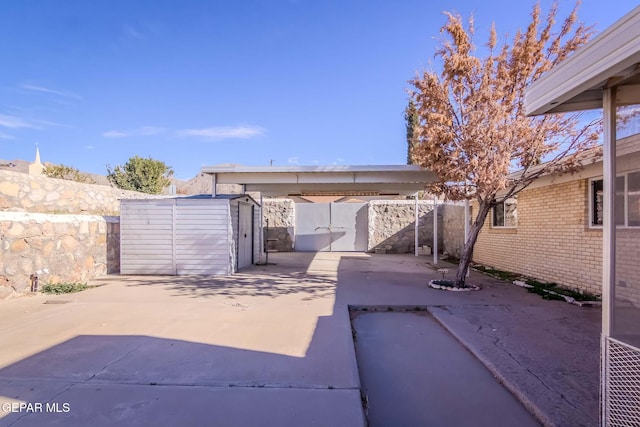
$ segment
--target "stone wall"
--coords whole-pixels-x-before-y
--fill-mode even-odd
[[[408,253],[414,251],[414,242],[415,200],[379,200],[369,202],[368,215],[368,250],[372,252],[378,250],[388,253]],[[263,199],[264,224],[266,228],[266,220],[269,219],[269,231],[264,230],[267,246],[280,252],[289,252],[294,250],[295,232],[295,203],[289,199]],[[438,214],[439,239],[438,244],[440,253],[445,252],[455,255],[459,254],[462,248],[463,220],[463,206],[439,205]],[[419,245],[433,246],[433,201],[419,201]]]
[[[42,176],[32,176],[23,173],[6,171],[0,171],[0,211],[34,212],[43,213],[78,214],[114,215],[119,213],[120,205],[119,201],[123,198],[152,198],[157,196],[131,191],[127,191],[103,185],[84,184],[66,180],[49,178]]]
[[[369,251],[381,250],[387,253],[409,253],[414,251],[415,245],[415,200],[375,200],[369,202],[368,215],[369,226],[368,247]],[[419,246],[427,245],[433,247],[433,201],[420,200],[418,206],[419,222],[418,220],[419,232],[418,242]],[[442,230],[442,211],[438,209],[438,228]],[[438,248],[442,248],[443,240],[440,232],[438,238]]]
[[[0,299],[30,290],[30,276],[38,272],[40,284],[66,282],[85,282],[98,276],[119,270],[119,219],[115,217],[107,217],[88,215],[45,214],[20,212],[0,212],[0,233],[1,239],[0,256]]]
[[[293,201],[289,199],[263,199],[263,217],[264,237],[267,249],[277,250],[279,252],[290,252],[294,250],[295,205]],[[267,228],[267,219],[268,221],[268,231]]]
[[[120,208],[120,198],[154,198],[159,196],[122,190],[107,186],[80,183],[7,171],[0,171],[0,299],[30,290],[30,276],[37,271],[41,284],[61,282],[84,282],[100,275],[119,272],[120,259],[119,244],[119,218],[101,215],[118,215]]]

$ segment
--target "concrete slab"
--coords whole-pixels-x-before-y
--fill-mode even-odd
[[[17,427],[40,426],[94,426],[98,427],[125,426],[181,426],[222,425],[230,427],[259,425],[272,426],[290,425],[327,427],[336,426],[352,427],[363,426],[359,392],[354,390],[309,390],[236,388],[232,389],[204,387],[125,386],[109,384],[86,385],[81,384],[71,387],[55,397],[48,412],[45,404],[43,411],[15,413],[0,421],[1,425],[9,425]]]
[[[499,378],[516,395],[520,398],[533,413],[547,425],[599,426],[599,343],[597,338],[599,331],[599,310],[586,309],[555,301],[547,301],[539,306],[464,306],[435,307],[429,308],[433,315]]]
[[[250,415],[252,406],[261,404],[261,390],[328,391],[355,392],[360,385],[348,314],[348,305],[396,305],[429,307],[441,322],[497,371],[514,371],[510,378],[538,413],[569,426],[591,421],[593,409],[581,414],[581,408],[597,408],[597,365],[591,356],[599,341],[599,310],[546,301],[512,285],[472,273],[472,279],[483,287],[483,291],[466,293],[443,292],[427,288],[428,281],[437,276],[425,257],[347,253],[291,254],[274,253],[269,256],[274,265],[252,267],[232,277],[155,277],[111,276],[92,282],[103,286],[73,295],[28,297],[0,302],[0,403],[17,400],[43,399],[72,385],[69,391],[107,385],[125,396],[127,387],[161,387],[178,390],[193,387],[210,389],[220,395],[240,387],[252,390],[243,408]],[[68,395],[75,408],[90,407],[98,396],[88,392]],[[488,324],[512,325],[496,346]],[[558,330],[533,336],[525,332],[539,323],[536,315],[545,319],[545,328]],[[537,399],[528,392],[563,398],[577,404],[558,407],[554,397]],[[185,417],[198,416],[194,412],[208,413],[208,406],[191,407]],[[566,380],[562,373],[583,370],[586,375]],[[34,384],[34,393],[42,389],[42,396],[25,394],[24,384]],[[9,415],[0,411],[0,425],[8,425]],[[572,341],[573,331],[584,331],[582,339]],[[546,391],[530,385],[542,381],[547,385]],[[299,425],[296,417],[278,425]],[[69,301],[65,304],[43,304],[46,300]],[[279,404],[284,412],[289,405],[284,396]],[[567,412],[561,419],[552,415],[559,411]],[[253,424],[260,423],[260,412],[256,412]],[[589,357],[579,358],[580,351],[589,353]]]
[[[355,346],[361,375],[363,391],[368,398],[368,420],[371,427],[396,425],[407,426],[485,426],[489,427],[532,426],[540,425],[516,398],[495,379],[487,369],[435,320],[427,313],[394,312],[360,313],[354,317],[353,326],[357,335]]]

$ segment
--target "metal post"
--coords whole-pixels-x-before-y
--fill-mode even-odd
[[[466,247],[467,241],[468,243],[469,229],[470,220],[469,215],[469,200],[465,198],[464,207],[464,244]],[[466,276],[469,277],[470,273],[470,271],[468,267],[467,269]]]
[[[414,240],[414,251],[416,258],[419,254],[418,250],[419,238],[419,228],[418,221],[419,223],[418,201],[418,192],[416,192],[415,195],[415,225],[414,229],[415,233]]]
[[[266,251],[264,236],[264,230],[263,223],[264,219],[263,206],[263,195],[261,191],[260,194],[260,217],[259,232],[260,258],[262,259]]]
[[[211,174],[212,182],[212,196],[214,199],[217,195],[217,188],[216,190],[217,182],[217,176],[214,172],[214,174]]]
[[[434,265],[438,265],[438,227],[437,204],[437,198],[438,197],[434,196],[433,204],[434,202],[433,211],[433,242],[432,246],[433,250],[433,261]]]
[[[607,373],[610,362],[608,353],[607,339],[614,331],[615,273],[616,239],[615,208],[616,149],[616,87],[603,89],[603,138],[604,142],[603,153],[603,245],[602,268],[602,314],[601,353],[603,358],[601,362],[601,425],[605,426],[609,424],[608,404],[610,397],[607,392]]]
[[[615,251],[616,243],[615,204],[616,151],[616,88],[604,88],[603,99],[603,134],[604,140],[603,157],[603,267],[602,312],[602,334],[607,337],[611,335],[613,323],[613,307],[615,299]]]

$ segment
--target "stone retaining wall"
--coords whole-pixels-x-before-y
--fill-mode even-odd
[[[383,251],[387,253],[409,253],[414,251],[415,245],[415,200],[376,200],[369,202],[368,215],[369,228],[368,251]],[[433,247],[433,201],[419,200],[418,205],[419,225],[418,234],[418,242],[419,246],[427,245]],[[437,217],[439,229],[442,230],[442,213],[439,208]],[[438,247],[442,248],[442,235],[438,232]]]
[[[389,253],[406,253],[414,251],[414,227],[415,215],[414,211],[415,201],[411,200],[379,200],[369,202],[368,215],[369,220],[368,229],[368,250],[372,252],[377,249]],[[295,203],[289,199],[263,199],[264,227],[267,220],[269,220],[269,232],[265,232],[265,238],[269,247],[280,252],[287,252],[294,251],[295,229]],[[452,205],[439,205],[438,213],[439,239],[439,252],[445,252],[458,256],[462,249],[463,219],[463,207]],[[427,245],[431,247],[433,243],[433,201],[419,201],[419,245]]]
[[[152,198],[157,196],[132,191],[128,191],[102,185],[77,183],[73,181],[36,176],[32,176],[23,173],[6,171],[0,171],[0,211],[36,212],[42,213],[81,214],[114,215],[119,213],[120,205],[119,200],[125,198]]]
[[[1,239],[0,252],[0,299],[30,290],[30,276],[35,273],[39,274],[40,284],[66,282],[84,282],[106,273],[119,271],[119,218],[88,215],[55,215],[19,212],[0,212],[0,235]]]
[[[295,204],[291,199],[263,199],[263,218],[264,236],[267,249],[282,252],[290,252],[294,250]],[[268,229],[266,228],[268,220]]]

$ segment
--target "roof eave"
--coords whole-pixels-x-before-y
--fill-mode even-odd
[[[599,108],[603,105],[601,88],[616,82],[611,79],[622,78],[627,74],[637,72],[636,64],[640,64],[640,6],[638,6],[611,26],[544,75],[527,89],[525,95],[525,110],[527,115],[538,115],[556,112],[572,111]]]

